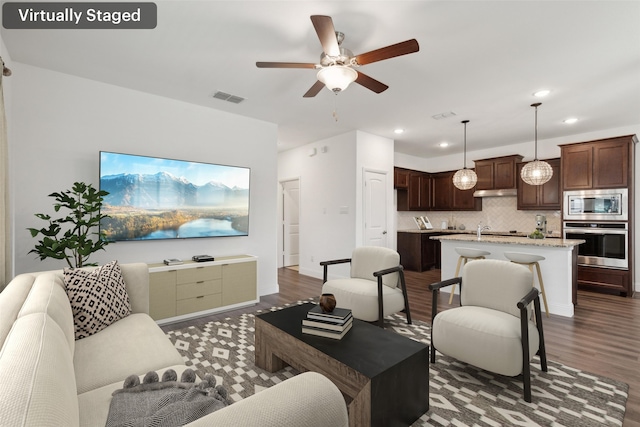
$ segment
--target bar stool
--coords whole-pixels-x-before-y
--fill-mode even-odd
[[[540,268],[539,261],[546,260],[543,256],[525,253],[513,252],[505,252],[504,255],[507,258],[512,262],[523,265],[527,266],[534,275],[533,280],[533,284],[535,287],[535,274],[533,270],[533,266],[535,265],[538,277],[538,279],[547,317],[549,317],[549,313],[547,300]]]
[[[490,252],[471,248],[456,247],[455,250],[459,255],[457,266],[455,272],[454,277],[459,277],[460,270],[464,259],[464,265],[470,260],[486,259],[484,257],[490,255]],[[454,284],[452,288],[449,300],[449,304],[452,304],[456,285]]]

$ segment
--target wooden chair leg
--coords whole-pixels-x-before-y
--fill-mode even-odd
[[[545,309],[546,315],[549,319],[549,312],[544,285],[540,266],[538,262],[535,262],[535,264],[537,271],[539,282],[541,292]]]
[[[463,258],[464,258],[465,263],[466,265],[466,258],[460,256],[458,259],[456,270],[454,274],[454,277],[459,277],[459,274]],[[451,305],[453,301],[454,295],[455,290],[457,285],[454,284],[451,289],[451,293],[449,299],[449,304]]]

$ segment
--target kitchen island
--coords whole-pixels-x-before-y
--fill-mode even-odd
[[[456,234],[452,235],[431,236],[441,242],[441,280],[454,277],[459,254],[455,251],[456,247],[472,248],[491,252],[486,258],[505,260],[504,252],[520,252],[544,256],[545,260],[540,263],[549,309],[549,313],[567,317],[572,317],[574,313],[574,306],[577,302],[577,245],[584,243],[584,240],[573,240],[558,238],[532,239],[526,237],[510,236],[482,235],[479,241],[475,234]],[[446,292],[451,288],[445,288],[441,292]]]

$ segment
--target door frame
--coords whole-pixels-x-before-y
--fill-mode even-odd
[[[285,262],[285,253],[284,248],[285,240],[284,231],[285,233],[284,214],[284,193],[285,191],[284,184],[288,182],[297,181],[298,183],[298,190],[299,194],[298,201],[298,211],[299,225],[302,221],[301,213],[302,211],[301,207],[302,199],[301,195],[302,193],[302,179],[299,175],[298,177],[285,178],[278,181],[279,189],[279,197],[280,201],[278,209],[279,214],[278,227],[278,267],[284,267]],[[299,254],[299,259],[302,259],[300,253]],[[298,239],[300,240],[300,231]],[[298,244],[298,245],[300,249],[300,244]]]

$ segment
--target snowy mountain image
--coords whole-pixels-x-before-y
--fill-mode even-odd
[[[231,188],[220,182],[212,181],[200,186],[196,186],[184,178],[178,178],[167,172],[159,172],[153,175],[133,174],[124,174],[105,176],[101,178],[100,188],[110,193],[104,200],[106,205],[150,209],[171,209],[201,207],[233,207],[247,205],[249,190],[245,189]]]
[[[99,188],[109,193],[104,199],[102,212],[110,217],[101,221],[101,230],[107,240],[139,240],[248,235],[249,189],[226,185],[215,179],[200,185],[194,184],[184,177],[179,177],[164,171],[151,174],[124,173],[101,176]]]

